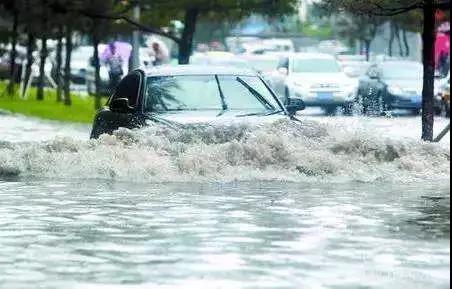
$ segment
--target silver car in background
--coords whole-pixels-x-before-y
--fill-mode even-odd
[[[307,106],[323,108],[327,114],[334,114],[338,108],[342,108],[347,113],[351,113],[351,109],[357,96],[358,80],[347,76],[334,56],[328,54],[314,53],[300,53],[290,55],[286,57],[282,57],[277,69],[278,73],[273,76],[272,83],[274,88],[281,97],[284,102],[291,98],[295,98],[302,99]]]

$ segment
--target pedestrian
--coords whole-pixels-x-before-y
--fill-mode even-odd
[[[110,55],[109,53],[108,57],[107,57],[105,62],[109,70],[109,75],[110,81],[109,83],[110,91],[113,92],[120,81],[123,75],[123,67],[124,61],[122,57],[116,48],[116,46],[114,42],[113,42],[109,44]]]
[[[155,66],[159,66],[165,64],[169,62],[169,55],[168,51],[161,46],[158,42],[153,42],[152,45],[152,49],[154,58],[153,65]]]

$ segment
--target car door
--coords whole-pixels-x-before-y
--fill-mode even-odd
[[[107,103],[107,107],[101,110],[97,115],[94,122],[91,138],[96,138],[103,134],[110,134],[121,127],[131,129],[145,125],[145,118],[142,111],[142,99],[145,83],[145,76],[143,72],[139,71],[134,71],[122,79],[115,91]],[[121,99],[127,99],[127,107],[119,107],[118,104]]]

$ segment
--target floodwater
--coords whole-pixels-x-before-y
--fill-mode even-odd
[[[124,130],[96,141],[87,141],[89,127],[68,125],[14,116],[0,116],[0,288],[247,288],[357,288],[450,288],[450,140],[440,144],[426,144],[418,141],[419,119],[411,117],[390,119],[346,118],[302,117],[303,125],[284,122],[256,127],[248,124],[177,131],[161,127],[132,131]],[[438,119],[438,129],[449,121]]]

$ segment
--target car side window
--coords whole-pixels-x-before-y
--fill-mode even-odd
[[[118,85],[115,92],[112,97],[112,99],[123,98],[127,98],[131,107],[137,107],[139,99],[138,98],[140,86],[141,78],[139,74],[135,73],[125,76]]]

